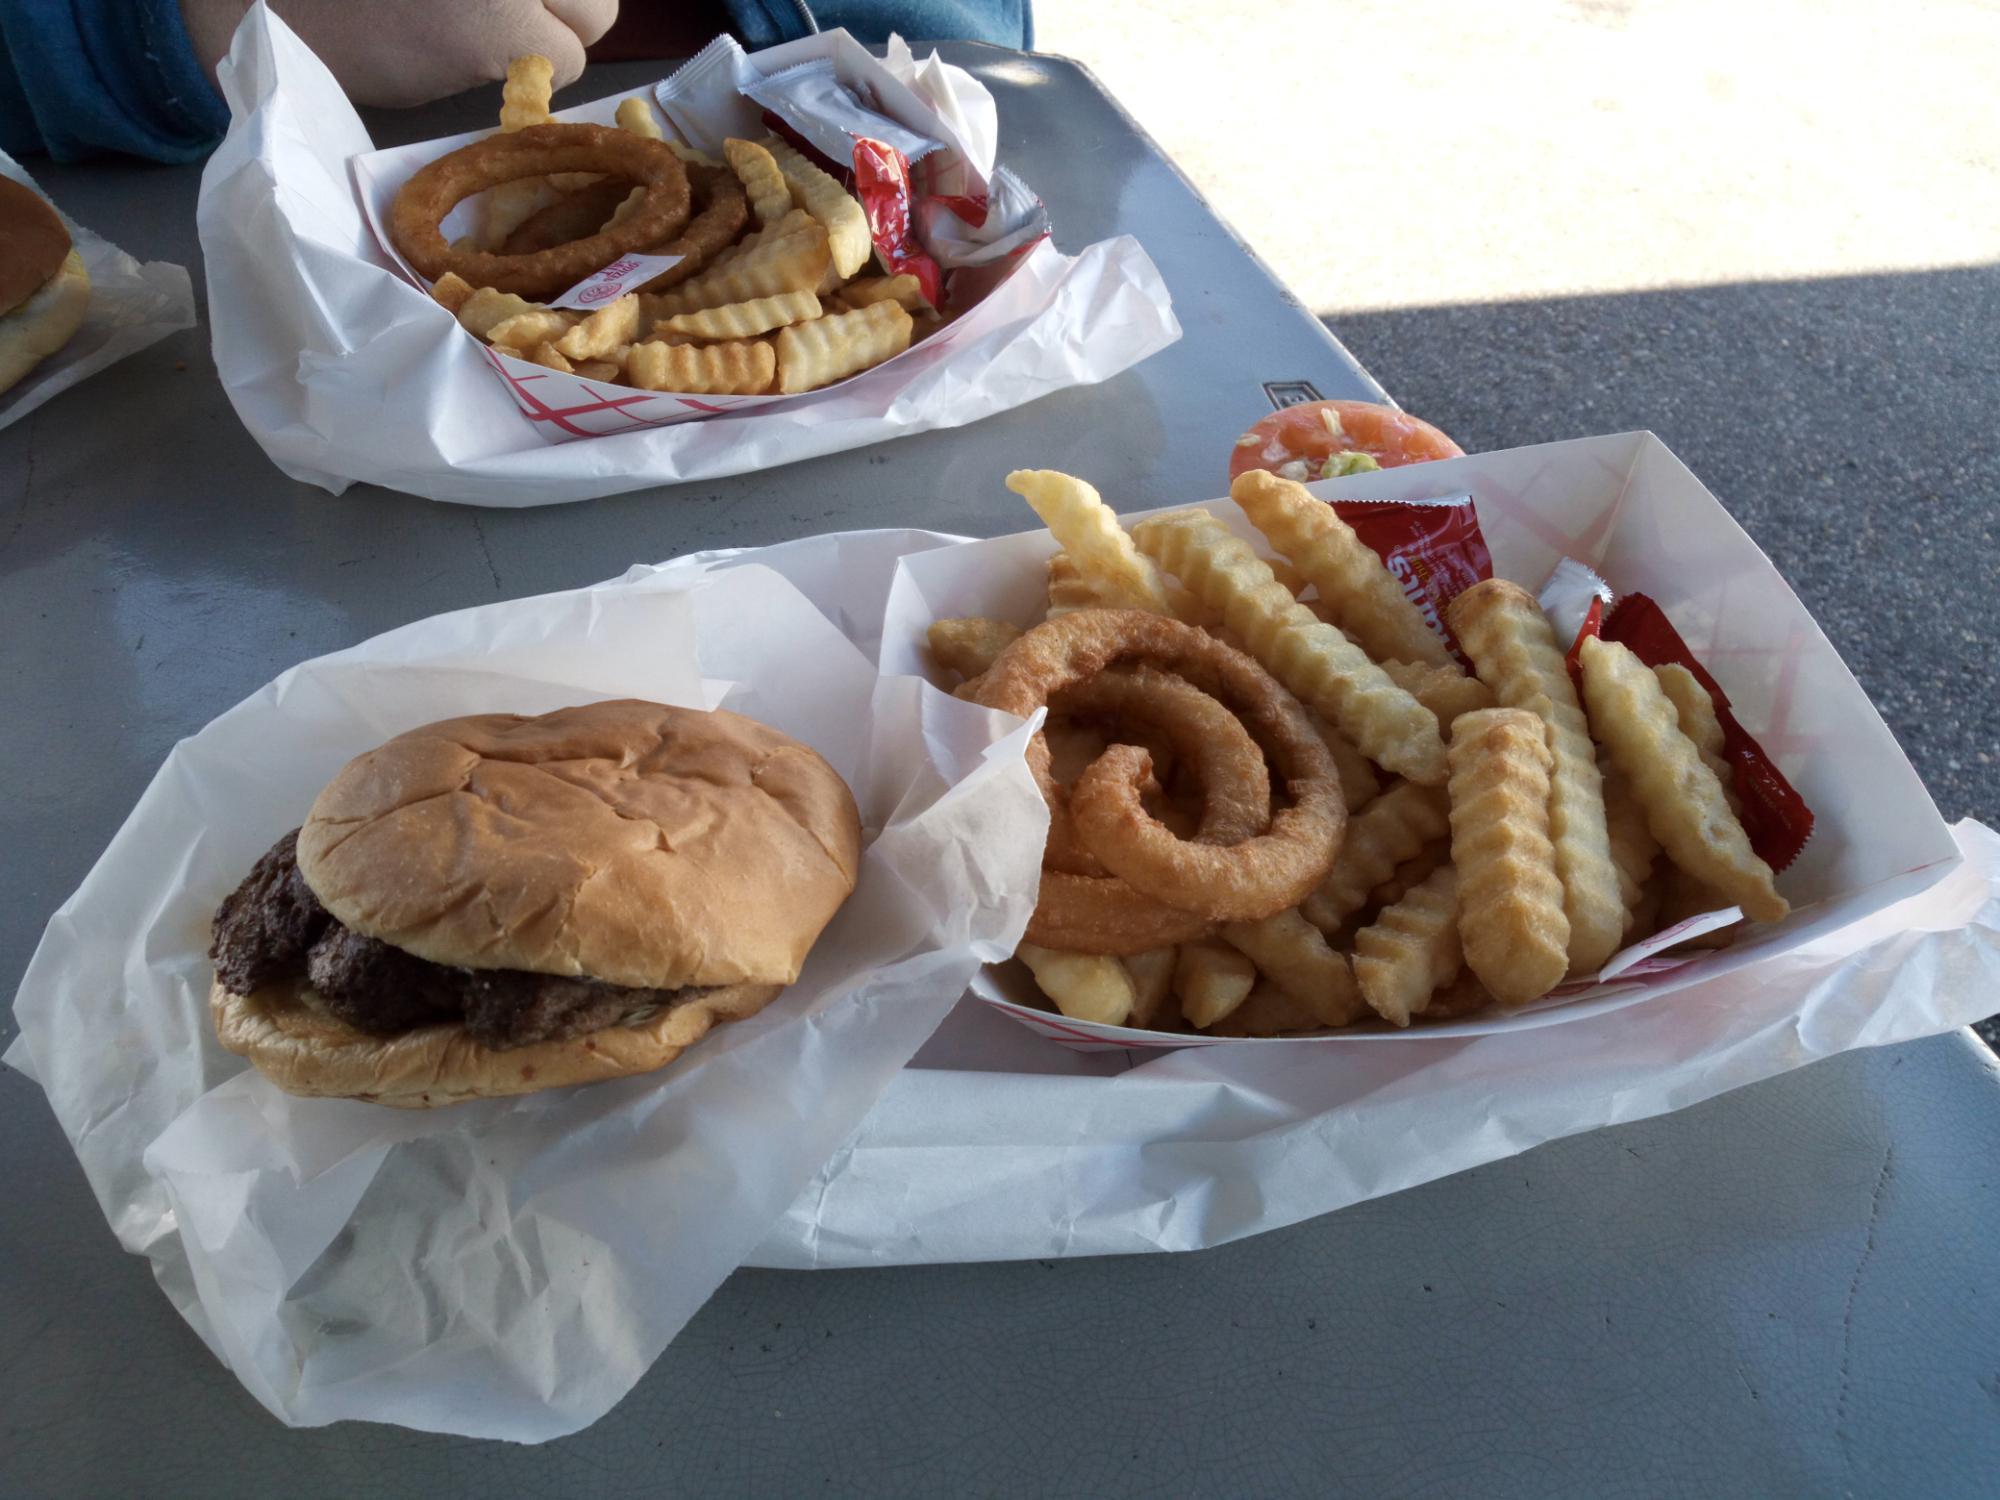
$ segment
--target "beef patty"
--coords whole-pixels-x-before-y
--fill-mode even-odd
[[[698,989],[653,990],[516,970],[475,970],[433,963],[344,927],[320,903],[298,870],[296,828],[271,847],[216,912],[210,953],[218,978],[229,991],[245,995],[272,983],[305,980],[328,1013],[370,1035],[393,1036],[424,1025],[457,1021],[480,1043],[498,1049],[587,1034],[650,1013],[701,993]]]

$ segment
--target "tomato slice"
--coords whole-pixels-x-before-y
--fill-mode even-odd
[[[1416,417],[1386,405],[1348,400],[1323,400],[1283,408],[1258,421],[1238,442],[1231,454],[1229,479],[1256,468],[1279,473],[1287,463],[1304,462],[1308,478],[1317,478],[1323,461],[1341,452],[1366,453],[1384,468],[1462,456],[1464,451],[1440,429]],[[1337,430],[1323,413],[1331,413],[1339,425]]]

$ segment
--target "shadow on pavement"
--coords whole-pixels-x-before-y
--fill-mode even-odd
[[[1324,316],[1326,323],[1399,401],[1476,450],[1650,427],[1711,486],[1800,594],[1896,733],[1948,819],[2000,817],[2000,349],[2000,265],[1963,269]]]

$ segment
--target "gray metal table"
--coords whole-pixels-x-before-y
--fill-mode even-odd
[[[1184,1257],[733,1277],[619,1409],[579,1436],[532,1450],[361,1426],[291,1433],[270,1420],[213,1360],[112,1237],[38,1092],[15,1074],[0,1075],[0,1128],[11,1148],[6,1229],[0,1233],[0,1494],[868,1494],[1961,1494],[1990,1493],[2000,1453],[2000,1201],[1994,1060],[1966,1037],[1838,1059],[1662,1120],[1596,1133],[1236,1246]],[[1047,196],[1062,244],[1136,232],[1171,285],[1187,339],[1119,379],[984,422],[757,476],[532,512],[478,512],[360,488],[337,500],[285,480],[250,442],[219,391],[198,329],[97,377],[91,404],[57,400],[0,437],[0,850],[0,982],[12,990],[46,918],[97,857],[170,744],[292,663],[427,613],[584,583],[681,552],[872,523],[995,533],[1021,524],[998,476],[1022,463],[1079,469],[1134,505],[1212,494],[1233,436],[1266,406],[1262,382],[1310,379],[1326,394],[1370,394],[1373,384],[1234,238],[1086,74],[1064,61],[955,47],[1000,98],[1004,156]],[[196,264],[193,172],[125,164],[42,171],[65,208],[142,256]],[[375,123],[379,139],[424,138],[489,118],[491,93]],[[629,88],[652,68],[603,68],[592,84]]]

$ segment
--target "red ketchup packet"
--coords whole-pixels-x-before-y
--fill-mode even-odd
[[[852,136],[852,161],[846,164],[832,161],[782,119],[767,108],[764,118],[769,126],[807,156],[843,180],[864,207],[878,258],[891,274],[914,274],[925,298],[935,308],[944,309],[943,272],[934,258],[923,249],[914,230],[919,193],[912,179],[910,163],[897,147],[868,137]]]
[[[1458,646],[1446,623],[1446,607],[1459,593],[1492,575],[1492,565],[1470,494],[1462,494],[1433,500],[1404,502],[1333,499],[1330,503],[1339,517],[1379,556],[1406,595],[1458,655]]]
[[[1543,606],[1561,630],[1577,620],[1580,583],[1593,593],[1578,625],[1567,659],[1573,677],[1580,677],[1579,654],[1583,640],[1592,635],[1623,644],[1649,668],[1676,662],[1689,670],[1711,696],[1724,736],[1722,756],[1731,766],[1733,785],[1742,805],[1742,822],[1754,852],[1775,871],[1782,871],[1794,861],[1814,830],[1814,814],[1759,744],[1732,714],[1726,694],[1693,654],[1656,601],[1638,592],[1618,597],[1599,575],[1572,559],[1563,559],[1542,591]]]
[[[908,161],[896,147],[865,138],[855,138],[853,154],[853,189],[866,211],[876,249],[889,274],[915,274],[923,295],[933,308],[943,306],[942,272],[936,261],[921,248],[913,230],[913,213],[916,197]]]

